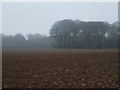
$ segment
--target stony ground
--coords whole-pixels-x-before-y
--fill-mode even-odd
[[[3,60],[2,64],[3,68],[3,83],[2,87],[5,88],[117,88],[118,86],[118,59],[118,52],[115,50],[6,50],[4,51],[3,52]]]

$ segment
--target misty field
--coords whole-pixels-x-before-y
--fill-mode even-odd
[[[2,66],[3,72],[3,77],[2,87],[5,88],[117,88],[118,86],[118,59],[118,54],[117,50],[107,50],[103,49],[97,50],[82,50],[74,49],[69,50],[65,49],[65,50],[60,49],[38,50],[40,49],[33,50],[29,50],[25,49],[27,50],[3,50],[3,57],[2,62],[3,68]]]

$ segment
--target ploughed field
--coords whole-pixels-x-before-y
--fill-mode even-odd
[[[97,50],[83,50],[73,49],[69,50],[65,49],[66,50],[60,49],[39,49],[33,50],[28,49],[24,50],[3,50],[2,65],[3,72],[2,73],[3,77],[2,86],[4,88],[117,88],[118,86],[118,78],[119,80],[118,73],[118,54],[117,50],[107,50],[103,49]]]

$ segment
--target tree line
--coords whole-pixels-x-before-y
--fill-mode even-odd
[[[97,49],[104,48],[118,48],[118,43],[119,45],[120,41],[117,40],[120,40],[119,33],[120,35],[119,23],[117,22],[110,24],[107,22],[99,22],[101,21],[95,22],[91,22],[93,21],[86,22],[78,20],[74,20],[66,19],[64,20],[58,21],[54,23],[50,30],[50,34],[51,36],[54,40],[53,47],[58,48],[99,48]]]
[[[25,35],[25,36],[19,33],[15,35],[4,35],[3,33],[2,38],[2,47],[3,49],[18,48],[52,48],[50,38],[48,36],[39,34],[38,33],[36,34],[29,34]]]
[[[20,34],[12,35],[8,35],[2,34],[2,47],[3,49],[10,48],[73,48],[94,49],[111,48],[119,48],[120,39],[120,35],[119,23],[117,22],[113,22],[115,23],[110,24],[107,22],[100,22],[102,21],[92,22],[93,21],[86,22],[78,20],[74,20],[66,19],[64,20],[58,21],[53,24],[50,30],[50,34],[49,36],[43,35],[36,33],[38,34],[29,34],[25,35],[25,36],[19,33]]]

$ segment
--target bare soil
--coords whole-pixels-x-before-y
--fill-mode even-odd
[[[73,49],[69,50],[57,49],[52,50],[52,49],[47,50],[42,49],[32,50],[27,49],[25,50],[3,50],[2,63],[2,88],[118,88],[119,79],[118,74],[118,51],[116,50],[106,50],[102,49],[98,50],[83,50]]]

